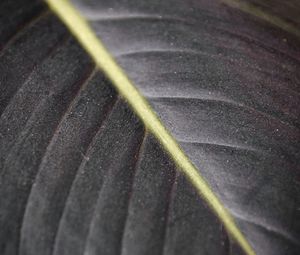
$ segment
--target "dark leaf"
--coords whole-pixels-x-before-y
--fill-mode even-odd
[[[125,255],[156,254],[243,254],[240,248],[225,231],[222,221],[218,219],[189,182],[178,170],[171,159],[115,90],[112,85],[94,65],[86,53],[57,18],[39,1],[16,1],[4,0],[0,5],[0,205],[0,254],[121,254]],[[291,34],[259,17],[216,1],[193,0],[187,1],[158,1],[130,0],[118,1],[73,1],[154,109],[229,211],[257,254],[299,254],[300,226],[299,125],[299,72],[300,50],[297,35]],[[247,1],[249,5],[291,24],[293,28],[299,28],[299,4],[292,1],[280,7],[269,2]]]
[[[299,252],[299,199],[300,195],[299,178],[300,143],[299,122],[299,71],[300,51],[298,38],[270,25],[259,18],[225,6],[217,1],[152,1],[151,6],[145,1],[74,1],[74,2],[129,76],[151,103],[153,107],[185,151],[209,182],[224,204],[229,210],[258,254],[295,254]],[[284,7],[283,18],[293,20],[295,27],[299,29],[297,14],[287,17],[286,10],[290,13],[291,5],[300,12],[299,4],[290,2],[290,6]],[[268,8],[271,4],[266,1],[253,9],[271,10],[269,16],[274,15],[280,11],[278,5]]]

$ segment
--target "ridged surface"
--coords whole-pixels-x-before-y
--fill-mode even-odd
[[[10,6],[10,14],[0,10],[4,24],[10,20],[10,30],[0,30],[3,35],[9,34],[3,42],[4,46],[0,53],[0,104],[1,108],[0,127],[0,255],[96,254],[112,255],[116,254],[131,255],[154,254],[177,255],[188,254],[242,254],[238,246],[230,240],[222,225],[184,177],[179,172],[156,140],[145,129],[129,108],[124,100],[118,96],[113,87],[94,66],[89,58],[63,26],[43,5],[28,0],[21,3],[17,2],[3,1],[0,6]],[[19,14],[18,19],[11,19],[9,15],[13,16]]]
[[[229,7],[217,1],[151,1],[150,5],[148,1],[86,1],[74,0],[75,5],[88,20],[95,31],[143,94],[150,102],[157,113],[210,184],[223,203],[227,207],[258,254],[299,254],[300,227],[299,202],[300,193],[299,178],[300,143],[299,120],[299,84],[300,54],[299,39],[276,27],[258,18]],[[269,11],[273,16],[283,8],[282,19],[294,21],[293,25],[298,26],[297,16],[287,10],[292,8],[299,11],[298,5],[288,1],[282,8],[275,4]],[[285,19],[288,11],[290,13],[289,20]]]
[[[1,35],[0,42],[0,50],[8,43],[14,39],[20,30],[21,30],[27,26],[38,17],[35,15],[40,12],[43,13],[46,9],[44,5],[41,5],[39,0],[32,0],[30,4],[28,4],[28,1],[20,0],[15,0],[13,1],[1,1],[0,6],[0,25],[1,23],[0,31]],[[15,9],[18,5],[17,10]]]
[[[299,17],[300,2],[297,0],[293,0],[285,1],[283,5],[281,0],[266,0],[262,1],[256,0],[240,0],[240,2],[243,2],[249,4],[249,3],[258,8],[274,16],[279,17],[293,25],[297,26],[299,29],[300,25],[300,15]]]

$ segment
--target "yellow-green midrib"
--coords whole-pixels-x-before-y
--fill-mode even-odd
[[[46,0],[50,7],[65,24],[80,43],[93,59],[98,67],[104,72],[118,91],[126,100],[134,111],[143,122],[147,129],[154,135],[176,163],[178,167],[190,181],[196,189],[198,193],[210,206],[214,212],[223,223],[228,232],[248,255],[256,254],[244,236],[239,229],[231,216],[219,200],[203,177],[199,173],[197,169],[191,162],[185,153],[181,149],[175,140],[161,122],[151,107],[129,79],[126,74],[116,62],[100,40],[95,34],[86,21],[68,0]]]

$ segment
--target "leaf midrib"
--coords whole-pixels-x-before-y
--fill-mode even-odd
[[[151,107],[129,79],[126,74],[116,62],[103,44],[90,27],[86,21],[68,0],[46,0],[49,6],[64,23],[79,42],[95,62],[97,66],[102,70],[111,81],[114,86],[118,91],[127,101],[136,114],[143,122],[146,127],[158,140],[163,147],[169,154],[179,168],[194,186],[198,193],[208,204],[223,223],[227,230],[248,255],[255,255],[254,251],[244,236],[239,229],[228,211],[214,193],[209,185],[200,174],[198,169],[194,166],[188,157],[181,149],[176,141],[162,123],[157,116]]]

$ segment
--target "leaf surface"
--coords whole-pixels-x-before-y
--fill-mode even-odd
[[[299,81],[299,39],[296,34],[288,34],[280,25],[288,22],[299,31],[298,16],[290,9],[299,10],[298,3],[291,1],[282,7],[276,4],[272,5],[268,2],[258,4],[254,1],[233,1],[247,4],[251,11],[244,13],[237,8],[233,9],[217,1],[158,1],[149,5],[144,1],[87,1],[73,0],[75,4],[130,78],[148,100],[159,116],[187,154],[212,186],[215,192],[234,217],[245,235],[259,254],[274,254],[297,253],[299,249],[299,231],[297,205],[299,201]],[[279,12],[280,23],[274,22],[270,24],[260,14],[254,13],[257,9],[269,12],[268,16],[275,20]]]
[[[2,18],[3,25],[11,20],[9,33],[5,29],[3,34],[10,34],[3,42],[0,59],[1,81],[0,158],[0,254],[188,254],[201,253],[226,254],[231,250],[241,251],[226,233],[222,224],[208,208],[185,178],[181,175],[154,137],[146,131],[143,125],[128,107],[126,102],[117,94],[112,85],[95,67],[87,55],[60,22],[43,4],[28,1],[22,5],[8,1],[2,6],[20,14],[19,19],[12,19],[7,12]],[[29,9],[31,17],[26,17]]]
[[[39,1],[4,1],[0,4],[1,22],[0,34],[1,42],[0,63],[1,83],[0,108],[1,112],[0,127],[0,254],[243,254],[240,248],[226,232],[223,225],[176,167],[159,143],[147,130],[101,72],[97,70],[91,60],[57,18]],[[234,217],[239,226],[258,254],[296,254],[299,250],[299,161],[299,44],[296,38],[257,19],[213,1],[168,2],[154,2],[150,5],[142,1],[76,1],[77,6],[149,102],[191,159],[208,181],[215,192]]]

